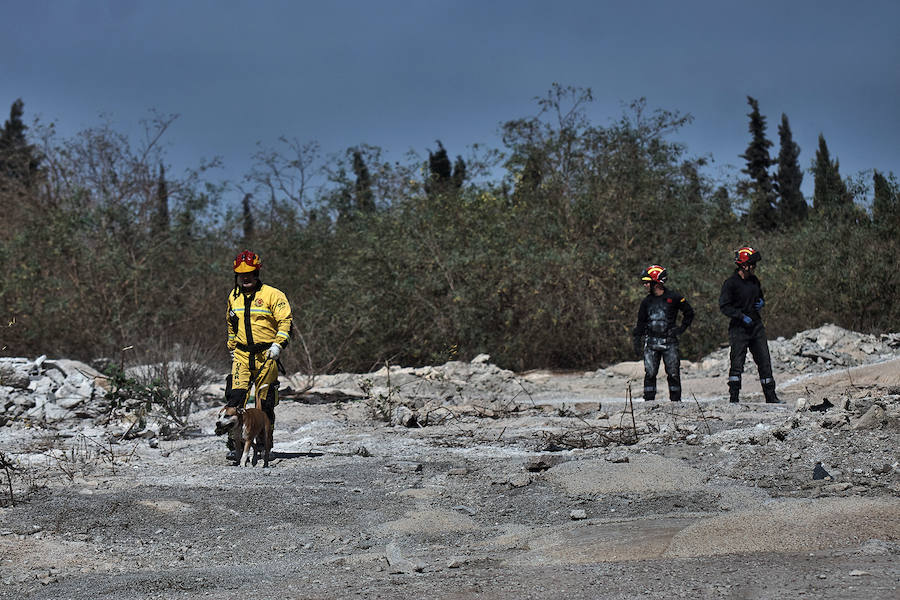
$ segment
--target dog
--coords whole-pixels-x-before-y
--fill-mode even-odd
[[[243,453],[236,464],[245,466],[251,463],[256,466],[261,449],[263,454],[263,468],[268,466],[273,440],[273,429],[270,419],[263,410],[255,408],[245,408],[230,406],[225,406],[220,410],[216,423],[216,434],[219,435],[228,432],[237,427],[237,436],[238,444],[243,444]],[[252,460],[250,452],[251,445],[253,449]]]

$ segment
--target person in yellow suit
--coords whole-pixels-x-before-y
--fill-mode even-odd
[[[229,383],[226,387],[226,406],[246,407],[251,386],[255,389],[255,406],[265,411],[274,426],[275,420],[274,408],[278,403],[278,392],[279,356],[288,343],[292,325],[292,317],[290,305],[284,293],[276,288],[262,283],[259,276],[261,265],[260,257],[247,249],[235,257],[233,265],[235,276],[234,288],[227,299],[227,322],[228,330],[227,347],[232,356],[232,365]],[[227,441],[229,450],[228,460],[237,460],[239,450],[231,433]]]

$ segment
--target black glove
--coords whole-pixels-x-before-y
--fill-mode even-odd
[[[639,356],[643,356],[643,341],[642,336],[634,336],[633,341],[633,347],[635,355]]]

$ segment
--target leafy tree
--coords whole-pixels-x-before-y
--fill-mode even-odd
[[[564,216],[569,215],[572,205],[564,199],[579,194],[579,187],[587,184],[587,179],[580,176],[591,172],[589,145],[594,142],[601,143],[591,134],[592,128],[585,111],[593,96],[590,88],[584,89],[554,83],[545,96],[535,98],[540,111],[534,116],[507,121],[501,125],[503,143],[510,151],[504,166],[511,175],[514,201],[521,204],[537,206]]]
[[[820,134],[818,140],[818,147],[814,161],[812,170],[814,177],[814,198],[813,207],[819,214],[834,214],[853,207],[852,197],[848,192],[847,187],[840,175],[838,159],[832,161],[824,136]]]
[[[292,218],[294,211],[299,213],[301,220],[308,220],[311,212],[316,208],[315,202],[310,198],[312,185],[319,171],[320,147],[318,143],[313,141],[303,143],[296,139],[282,136],[277,139],[280,144],[278,148],[265,147],[260,144],[252,157],[254,162],[250,172],[244,177],[244,181],[251,186],[251,192],[261,192],[269,201],[268,222],[276,227]]]
[[[777,217],[774,204],[775,200],[775,192],[768,170],[773,163],[769,153],[769,148],[774,144],[766,138],[766,121],[759,111],[758,101],[748,95],[748,102],[751,107],[749,130],[751,134],[751,140],[745,153],[740,156],[746,161],[746,167],[741,171],[749,176],[750,180],[745,187],[750,197],[750,207],[748,215],[750,225],[763,230],[770,230],[775,228],[777,224]]]
[[[780,222],[785,225],[792,225],[803,221],[807,218],[808,207],[801,190],[803,175],[799,165],[800,148],[793,140],[791,131],[787,116],[783,113],[779,129],[780,149],[777,162],[778,168],[776,175],[776,188],[780,198],[778,205]]]
[[[217,310],[209,310],[203,294],[191,294],[191,286],[215,290],[219,282],[214,271],[223,254],[231,254],[230,242],[217,227],[217,215],[206,211],[214,200],[215,187],[200,183],[198,170],[181,179],[169,179],[159,165],[165,164],[159,141],[168,121],[157,121],[140,147],[133,148],[126,137],[105,126],[88,129],[59,143],[50,130],[43,136],[43,153],[47,158],[46,183],[29,192],[29,200],[40,209],[22,213],[9,235],[0,235],[0,253],[22,257],[10,280],[0,283],[0,305],[5,313],[17,316],[22,328],[3,340],[16,352],[32,353],[37,350],[80,358],[117,354],[123,346],[142,346],[169,335],[185,342],[214,330]],[[162,197],[171,202],[172,243],[160,243],[155,225]],[[160,282],[169,280],[174,269],[184,277],[166,284],[165,293],[180,297],[180,307],[145,302],[160,293]]]

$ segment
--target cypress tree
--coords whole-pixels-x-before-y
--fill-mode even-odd
[[[430,197],[451,191],[456,191],[461,187],[466,175],[466,165],[462,158],[458,156],[455,162],[452,166],[447,151],[438,139],[438,150],[434,152],[429,151],[428,171],[429,175],[425,183],[426,192]]]
[[[446,150],[439,139],[437,142],[438,148],[434,153],[429,150],[429,174],[432,179],[440,181],[445,181],[450,178],[452,171],[451,164]]]
[[[154,235],[161,235],[166,233],[169,228],[168,190],[165,175],[164,166],[160,163],[156,194],[156,209],[152,216],[151,230]]]
[[[329,203],[333,209],[337,211],[337,217],[336,222],[341,225],[345,225],[353,221],[356,208],[354,204],[355,199],[354,197],[355,185],[348,174],[345,165],[342,163],[332,177],[332,181],[338,184],[329,196]]]
[[[456,189],[460,189],[466,177],[466,166],[464,161],[461,156],[457,156],[454,166],[451,178],[452,184]]]
[[[818,147],[813,166],[814,182],[814,207],[817,212],[822,213],[845,209],[852,207],[852,199],[839,173],[839,164],[837,160],[832,161],[824,136],[820,133],[818,140]]]
[[[362,153],[358,150],[353,150],[352,165],[356,177],[355,186],[355,191],[356,209],[361,212],[366,213],[370,213],[375,211],[375,206],[374,195],[372,190],[371,177],[363,158]]]
[[[873,220],[880,228],[892,231],[896,234],[897,228],[900,224],[900,191],[892,175],[890,181],[875,169],[873,177],[874,194],[873,203]]]
[[[760,114],[757,100],[748,96],[748,102],[751,107],[749,129],[751,140],[745,152],[741,157],[746,160],[746,167],[741,171],[750,177],[750,181],[746,186],[750,195],[750,207],[748,218],[751,225],[764,230],[772,230],[777,224],[777,218],[774,205],[775,197],[774,188],[768,170],[773,163],[768,150],[773,144],[765,135],[766,125],[765,118]]]
[[[778,206],[780,219],[783,224],[789,225],[801,222],[806,219],[808,207],[801,190],[803,175],[799,165],[800,148],[793,140],[787,116],[783,113],[779,129],[780,149],[777,162],[778,168],[776,175],[776,187],[780,198]]]
[[[28,144],[25,132],[27,128],[22,119],[24,112],[24,102],[18,98],[11,106],[9,119],[5,122],[3,128],[0,132],[0,176],[10,182],[17,182],[27,187],[31,187],[35,182],[40,166],[41,158],[32,145]]]
[[[721,185],[713,194],[711,200],[711,210],[709,214],[710,222],[715,228],[731,227],[735,225],[737,220],[733,208],[733,204],[727,188]]]
[[[246,246],[252,243],[254,235],[254,220],[250,203],[250,200],[252,196],[250,193],[246,193],[242,200],[243,222],[243,241]]]
[[[518,196],[523,194],[527,195],[535,193],[540,187],[543,179],[542,165],[542,161],[537,150],[531,150],[527,156],[524,167],[521,171],[515,187],[515,194]]]

